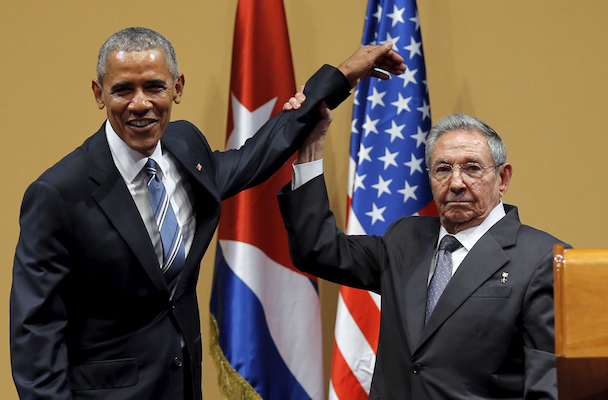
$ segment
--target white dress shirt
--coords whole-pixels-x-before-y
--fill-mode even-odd
[[[453,235],[463,246],[452,252],[452,260],[453,264],[452,275],[454,274],[468,253],[478,241],[486,232],[506,215],[503,202],[501,200],[498,205],[494,207],[490,213],[481,224],[461,231]],[[428,280],[430,282],[436,263],[437,251],[440,241],[445,235],[449,234],[445,228],[441,225],[439,236],[436,245],[435,255],[432,262]]]
[[[195,226],[191,196],[192,189],[170,154],[163,151],[159,141],[151,157],[147,157],[129,147],[114,131],[109,121],[106,121],[105,127],[107,139],[114,163],[124,180],[133,198],[152,241],[159,261],[162,266],[163,256],[162,242],[149,199],[147,184],[148,175],[144,168],[148,158],[154,159],[158,165],[158,174],[165,187],[178,222],[182,229],[185,253],[187,255],[192,244]]]

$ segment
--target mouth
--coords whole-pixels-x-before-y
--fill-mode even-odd
[[[448,200],[445,202],[447,206],[448,205],[452,205],[456,206],[469,204],[473,202],[470,200],[460,199],[456,199],[458,200]]]
[[[155,124],[157,121],[153,119],[135,119],[137,120],[133,120],[127,121],[126,125],[133,129],[137,131],[140,130],[145,130]]]

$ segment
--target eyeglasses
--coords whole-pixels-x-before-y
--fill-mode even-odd
[[[481,178],[486,174],[488,169],[495,167],[494,165],[488,166],[475,162],[467,162],[469,163],[455,164],[454,165],[446,163],[433,164],[431,167],[427,169],[431,177],[441,182],[447,181],[452,176],[454,169],[458,169],[463,179],[468,178],[472,180],[476,180]]]

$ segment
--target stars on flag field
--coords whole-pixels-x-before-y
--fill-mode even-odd
[[[413,215],[432,200],[424,160],[424,149],[431,124],[430,109],[418,13],[415,7],[406,6],[404,0],[396,0],[388,4],[383,2],[385,9],[378,4],[366,23],[363,44],[392,42],[394,50],[404,58],[408,70],[402,74],[385,81],[373,78],[362,82],[355,91],[353,118],[351,128],[351,157],[356,165],[352,190],[352,210],[368,234],[382,234],[391,222],[404,215]]]

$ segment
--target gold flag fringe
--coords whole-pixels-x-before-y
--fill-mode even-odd
[[[217,322],[213,315],[210,313],[210,352],[218,371],[218,383],[220,391],[227,400],[264,400],[255,390],[231,365],[226,358],[219,344],[219,330]]]

